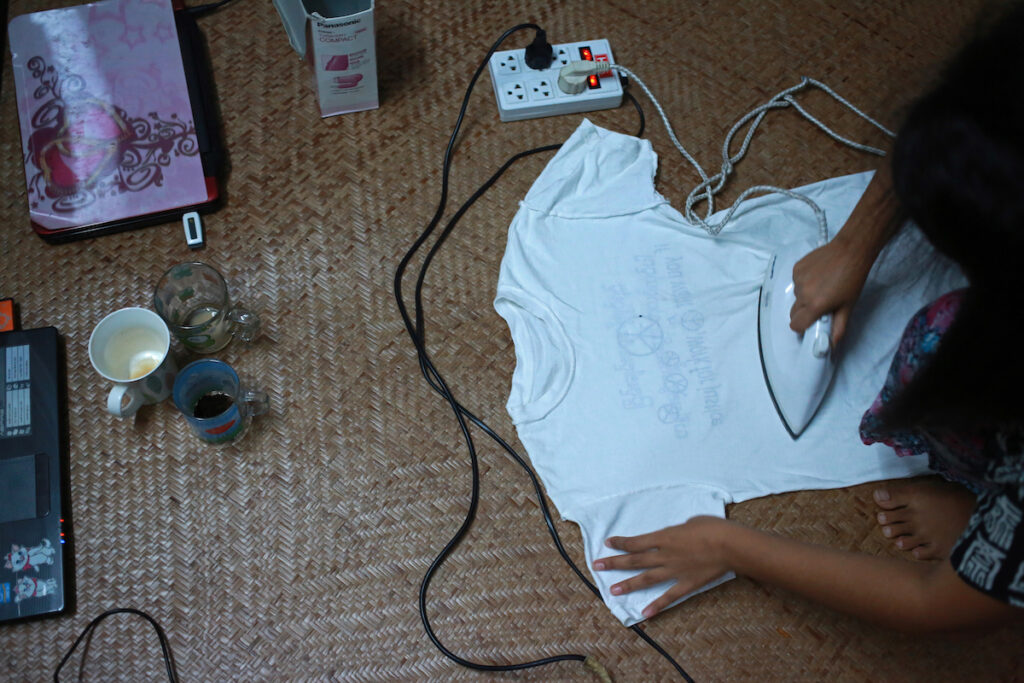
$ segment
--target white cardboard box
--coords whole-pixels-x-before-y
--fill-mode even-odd
[[[311,66],[322,117],[373,109],[379,106],[375,47],[374,0],[272,0],[285,26],[291,45]]]

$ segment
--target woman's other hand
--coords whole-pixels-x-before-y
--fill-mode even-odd
[[[594,570],[647,570],[636,576],[611,586],[610,590],[613,595],[621,595],[674,579],[676,583],[643,610],[643,617],[650,618],[683,596],[702,587],[729,571],[718,541],[732,523],[716,517],[698,516],[680,525],[665,528],[655,532],[631,537],[611,537],[605,541],[606,546],[626,553],[596,560],[593,564]]]

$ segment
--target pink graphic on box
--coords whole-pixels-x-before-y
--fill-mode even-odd
[[[346,54],[340,54],[327,57],[325,69],[329,71],[343,71],[349,69],[349,56]]]
[[[18,100],[30,210],[34,222],[51,229],[100,223],[123,217],[147,214],[202,203],[208,197],[170,0],[107,0],[93,4],[23,15],[11,20],[10,36],[15,76],[18,82]]]
[[[340,89],[345,89],[352,88],[359,84],[363,77],[362,74],[354,74],[352,75],[340,76],[333,79],[336,86]]]

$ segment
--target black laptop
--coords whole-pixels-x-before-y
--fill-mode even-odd
[[[72,601],[69,502],[67,487],[67,444],[65,384],[61,347],[57,330],[53,327],[0,333],[0,557],[0,622],[59,614],[71,608]]]

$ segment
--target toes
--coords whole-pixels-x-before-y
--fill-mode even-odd
[[[942,559],[947,556],[957,535],[961,532],[973,505],[973,496],[961,487],[952,485],[936,477],[929,477],[896,482],[885,482],[873,493],[877,507],[875,512],[880,531],[897,548],[920,560]]]
[[[906,509],[900,508],[902,509],[890,510],[877,513],[876,518],[879,524],[881,525],[904,524],[911,520],[909,513]]]
[[[886,538],[895,539],[909,534],[909,530],[907,529],[905,524],[900,523],[896,524],[892,524],[881,526],[881,532]]]
[[[883,487],[873,491],[873,496],[876,504],[881,508],[887,510],[891,510],[901,507],[905,504],[893,496],[893,490],[889,487]]]

